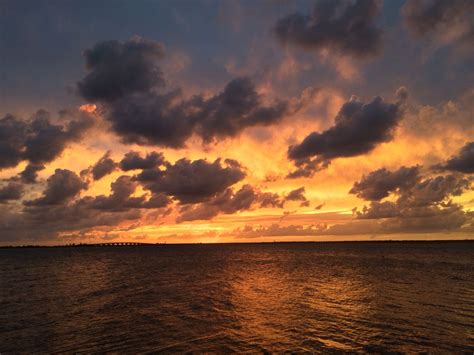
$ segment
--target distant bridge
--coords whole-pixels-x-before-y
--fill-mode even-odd
[[[98,247],[119,246],[147,246],[156,245],[151,243],[130,242],[109,242],[105,243],[89,243],[73,244],[69,244],[65,246],[72,247]]]
[[[74,243],[62,245],[50,245],[52,246],[44,245],[29,245],[7,246],[0,246],[1,249],[8,248],[56,248],[69,247],[73,248],[80,247],[98,247],[121,246],[147,246],[162,245],[167,243],[151,243],[129,242],[109,242],[105,243],[80,243],[76,244]]]

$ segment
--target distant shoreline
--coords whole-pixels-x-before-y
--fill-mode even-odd
[[[164,246],[209,245],[245,245],[274,244],[306,244],[311,243],[336,244],[375,243],[449,243],[470,242],[474,242],[474,239],[466,239],[450,240],[445,239],[441,240],[365,240],[343,241],[279,241],[257,242],[239,242],[217,243],[144,243],[124,242],[102,243],[83,243],[75,244],[53,245],[12,245],[0,246],[0,249],[22,249],[61,248],[82,248],[86,247],[91,248],[95,248],[114,247],[118,248],[122,247],[141,247]]]

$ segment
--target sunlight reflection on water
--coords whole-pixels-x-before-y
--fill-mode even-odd
[[[0,250],[0,352],[91,352],[106,351],[219,352],[290,351],[295,352],[337,350],[348,351],[473,351],[474,293],[474,242],[456,243],[370,243],[210,245]]]

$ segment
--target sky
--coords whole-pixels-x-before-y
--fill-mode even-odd
[[[286,1],[282,0],[176,0],[94,1],[46,0],[0,0],[0,245],[85,243],[127,241],[150,243],[188,243],[414,239],[472,239],[474,235],[474,2],[470,0],[409,0],[405,1],[349,0]]]

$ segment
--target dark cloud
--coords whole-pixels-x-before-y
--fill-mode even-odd
[[[256,126],[266,126],[280,121],[290,111],[290,104],[285,101],[278,101],[268,106],[262,103],[262,96],[257,93],[253,83],[247,78],[237,78],[230,82],[221,93],[209,98],[197,95],[189,99],[184,99],[180,90],[172,91],[166,94],[146,93],[139,95],[128,96],[111,104],[107,105],[107,119],[112,125],[113,130],[121,136],[125,142],[131,143],[157,145],[176,148],[183,147],[187,139],[195,134],[207,142],[220,138],[234,137],[246,128]]]
[[[155,193],[162,193],[168,196],[171,196],[183,204],[201,202],[211,198],[224,191],[232,185],[243,179],[246,175],[242,167],[232,160],[224,160],[224,166],[219,158],[211,163],[206,160],[201,159],[193,161],[186,159],[180,159],[173,164],[167,163],[165,170],[152,169],[143,171],[137,176],[137,180],[141,182],[145,188]]]
[[[185,205],[180,210],[180,214],[177,219],[177,222],[180,222],[196,220],[209,220],[221,213],[232,214],[242,210],[246,210],[250,208],[256,199],[256,193],[251,185],[244,185],[241,189],[234,193],[233,189],[227,189],[223,192],[209,201],[195,205]]]
[[[14,167],[22,161],[23,157],[22,155],[24,148],[26,138],[27,126],[24,122],[11,115],[8,115],[0,119],[0,169],[5,168]]]
[[[137,152],[128,152],[120,163],[121,167],[125,170],[141,169],[141,171],[133,179],[155,195],[164,196],[177,200],[180,205],[178,222],[202,219],[210,219],[222,213],[230,214],[249,209],[255,206],[264,207],[273,207],[282,208],[286,201],[300,201],[306,205],[308,201],[304,196],[304,188],[293,191],[284,197],[272,192],[263,192],[249,185],[245,185],[236,191],[230,187],[242,180],[246,174],[244,169],[238,161],[230,159],[222,160],[218,159],[211,163],[202,159],[194,161],[186,159],[181,159],[173,163],[168,162],[161,153],[151,152],[144,159]],[[127,183],[132,185],[132,179]],[[105,197],[101,198],[105,201]]]
[[[457,156],[451,157],[446,163],[435,166],[436,169],[442,170],[455,171],[463,173],[470,174],[474,173],[474,142],[469,142],[464,145],[459,152]]]
[[[309,50],[316,50],[327,49],[339,54],[353,56],[359,58],[364,58],[377,55],[381,51],[382,43],[382,31],[375,25],[375,20],[380,8],[381,1],[375,0],[357,0],[353,1],[339,0],[320,0],[315,3],[313,11],[310,15],[295,13],[282,18],[277,21],[274,31],[278,39],[283,43],[293,44]]]
[[[112,130],[122,137],[124,142],[148,145],[156,145],[175,148],[183,147],[185,143],[193,134],[202,138],[204,142],[210,142],[217,139],[234,137],[247,127],[266,126],[278,122],[291,112],[298,110],[305,101],[292,102],[284,100],[277,100],[268,104],[262,95],[258,94],[252,81],[247,78],[237,78],[229,82],[222,92],[208,98],[200,94],[187,99],[183,95],[181,89],[165,90],[160,70],[156,62],[162,54],[161,46],[157,43],[140,39],[135,39],[125,42],[111,41],[98,43],[95,47],[85,53],[87,68],[89,72],[85,78],[78,83],[78,90],[81,96],[90,101],[99,103],[106,119],[110,122]]]
[[[27,134],[25,142],[24,158],[32,163],[39,164],[52,161],[59,156],[69,143],[79,140],[84,132],[92,126],[93,121],[87,114],[79,112],[69,111],[64,111],[60,112],[61,119],[69,121],[64,125],[57,125],[50,123],[50,114],[44,111],[39,111],[35,117],[30,123],[27,129]]]
[[[474,37],[474,20],[472,14],[474,10],[474,2],[470,0],[412,0],[406,2],[402,9],[402,13],[405,23],[410,31],[416,36],[421,37],[435,34],[441,36],[445,35],[451,31],[456,32],[455,36],[459,39],[468,41],[472,44]]]
[[[120,176],[116,181],[111,184],[112,193],[108,196],[101,195],[94,197],[87,197],[82,199],[79,203],[83,203],[88,205],[91,208],[100,210],[122,212],[133,208],[137,209],[144,208],[162,208],[167,206],[170,202],[169,198],[162,194],[155,194],[148,200],[146,196],[132,197],[138,187],[138,183],[130,176]]]
[[[109,150],[104,156],[100,158],[98,162],[93,166],[92,166],[90,170],[92,174],[94,180],[98,180],[102,178],[107,175],[111,174],[117,167],[117,163],[112,159],[110,157],[111,152]]]
[[[19,177],[23,183],[25,183],[32,184],[37,182],[38,172],[44,169],[46,167],[43,165],[38,165],[29,163],[21,173],[20,171]]]
[[[135,209],[119,212],[100,211],[90,208],[88,204],[81,201],[74,203],[55,205],[29,206],[21,212],[11,212],[3,213],[0,222],[0,241],[32,241],[36,242],[44,240],[53,241],[64,242],[63,236],[69,232],[79,233],[84,235],[89,231],[105,231],[115,229],[120,225],[136,222],[141,216],[140,210]]]
[[[289,111],[289,103],[285,101],[278,101],[270,106],[265,106],[262,102],[262,96],[256,92],[255,86],[249,78],[237,78],[228,83],[224,89],[223,92],[207,100],[200,97],[193,98],[195,106],[200,110],[194,115],[193,119],[196,123],[196,133],[206,141],[211,141],[216,138],[234,137],[245,128],[256,126],[265,126],[273,124],[280,121]]]
[[[258,194],[259,200],[259,202],[261,207],[265,208],[269,207],[278,208],[283,208],[286,201],[279,194],[270,192],[262,192]]]
[[[20,200],[22,196],[23,192],[23,185],[15,182],[10,182],[5,186],[0,188],[0,203],[5,203],[14,200]]]
[[[464,211],[461,205],[453,203],[437,204],[418,206],[402,206],[396,203],[385,201],[387,202],[371,202],[370,206],[364,208],[357,216],[358,219],[369,219],[378,221],[379,228],[381,233],[394,233],[398,232],[405,233],[428,232],[453,231],[462,231],[462,227],[468,223],[473,221],[469,213]]]
[[[174,163],[167,162],[161,154],[152,152],[144,158],[132,152],[125,155],[125,167],[151,167],[134,176],[121,176],[111,184],[111,191],[110,195],[86,196],[78,199],[79,193],[87,188],[87,182],[70,170],[57,169],[48,179],[41,197],[23,202],[24,208],[20,211],[4,214],[0,223],[0,230],[3,240],[53,238],[71,233],[83,233],[114,230],[118,225],[140,225],[143,217],[149,218],[147,223],[171,212],[172,199],[179,201],[180,220],[208,219],[220,213],[233,213],[251,208],[262,203],[264,194],[249,185],[244,186],[235,192],[230,186],[243,179],[245,173],[242,167],[237,161],[230,159],[223,161],[218,159],[213,162],[202,160],[191,161],[183,158]],[[137,196],[137,188],[140,186],[149,192]],[[13,197],[10,190],[5,189],[5,200]]]
[[[35,165],[40,165],[52,161],[57,158],[70,143],[79,140],[82,136],[84,132],[92,126],[93,122],[92,118],[85,113],[74,111],[61,111],[58,121],[64,121],[64,124],[58,124],[52,123],[50,114],[44,110],[40,110],[29,120],[23,120],[11,115],[7,115],[0,119],[0,169],[5,168],[14,167],[25,160]]]
[[[125,143],[133,143],[143,145],[156,145],[166,147],[178,148],[183,147],[187,139],[189,139],[193,133],[195,122],[191,121],[188,116],[188,112],[193,112],[192,103],[184,102],[180,91],[178,90],[163,94],[148,93],[126,97],[116,102],[106,105],[106,118],[110,123],[113,131],[120,136]]]
[[[265,208],[269,207],[276,208],[283,208],[286,202],[291,201],[301,201],[302,205],[307,206],[309,202],[304,195],[304,187],[294,190],[284,197],[276,193],[261,191],[247,183],[234,193],[233,189],[229,188],[207,201],[198,204],[190,205],[185,205],[180,208],[180,214],[177,219],[178,222],[197,220],[209,220],[220,214],[231,214],[255,208]]]
[[[300,187],[300,188],[293,190],[289,193],[286,195],[285,200],[288,201],[299,201],[301,202],[301,206],[309,206],[309,202],[305,196],[305,189],[304,187]]]
[[[124,96],[139,92],[148,91],[158,86],[164,85],[164,81],[162,73],[157,62],[164,54],[162,45],[156,42],[147,40],[140,38],[135,38],[124,42],[112,40],[97,43],[93,48],[89,49],[84,52],[88,74],[76,85],[81,96],[90,101],[112,101]]]
[[[419,174],[419,167],[403,168],[393,172],[382,169],[373,172],[354,184],[351,192],[362,198],[371,202],[360,211],[356,211],[357,219],[371,219],[382,220],[379,226],[382,232],[429,232],[445,230],[457,230],[461,228],[472,219],[469,213],[464,211],[462,205],[452,202],[452,198],[472,189],[470,180],[457,175],[450,175],[430,177],[424,177]],[[391,192],[395,199],[383,201]]]
[[[121,176],[111,184],[111,195],[109,196],[100,195],[89,200],[93,208],[105,210],[113,210],[118,211],[125,210],[131,207],[135,207],[139,205],[143,202],[143,198],[136,197],[132,198],[131,196],[135,191],[137,187],[137,182],[133,181],[131,177],[127,176]],[[82,201],[88,201],[86,198]]]
[[[304,187],[300,187],[300,188],[293,190],[289,193],[286,195],[286,199],[292,201],[306,201],[306,198],[304,194],[305,193],[305,189]]]
[[[127,229],[133,229],[141,224],[142,211],[151,209],[149,216],[155,219],[170,212],[168,205],[171,202],[169,198],[161,194],[145,195],[134,197],[138,183],[128,176],[121,176],[111,184],[111,195],[88,196],[74,199],[86,184],[73,172],[58,169],[47,181],[47,186],[42,197],[36,200],[24,202],[25,206],[22,211],[5,210],[0,207],[0,241],[30,240],[55,239],[70,233],[84,235],[90,232],[117,230],[118,226],[125,225]]]
[[[363,207],[362,212],[356,211],[357,218],[366,219],[376,219],[385,218],[400,217],[400,211],[396,203],[389,201],[385,201],[381,202],[379,201],[372,201],[369,207],[365,206]]]
[[[447,201],[451,196],[459,196],[464,192],[470,189],[471,184],[468,179],[455,175],[448,175],[444,176],[438,176],[430,178],[425,178],[420,181],[410,189],[400,191],[400,202],[414,206],[420,206],[436,204],[440,204]]]
[[[290,173],[289,177],[302,177],[310,176],[316,171],[327,167],[333,159],[341,157],[351,157],[368,153],[381,143],[390,141],[393,136],[393,131],[402,117],[400,103],[394,104],[385,102],[381,97],[376,97],[367,105],[353,98],[342,106],[335,119],[335,125],[322,133],[316,132],[311,133],[299,144],[290,146],[288,150],[288,157],[295,162],[298,169],[294,172]]]
[[[443,175],[431,177],[425,177],[420,174],[420,167],[416,166],[407,168],[403,167],[395,171],[380,169],[369,174],[360,181],[354,184],[353,193],[371,203],[367,206],[363,206],[362,210],[354,209],[356,219],[348,222],[331,225],[324,223],[309,225],[295,225],[285,226],[278,224],[257,227],[249,226],[233,231],[232,235],[245,238],[272,236],[296,236],[389,234],[394,233],[432,233],[450,231],[469,233],[474,225],[474,213],[464,210],[463,206],[452,201],[453,198],[473,189],[471,181],[459,175]]]
[[[444,201],[450,196],[458,196],[470,188],[470,180],[456,175],[442,175],[434,177],[424,177],[419,174],[420,166],[413,167],[402,167],[395,171],[389,171],[385,169],[379,169],[363,177],[360,182],[356,182],[350,192],[355,194],[359,197],[369,201],[379,201],[389,196],[389,193],[393,193],[400,198],[398,201],[415,205],[427,205]]]
[[[87,188],[87,183],[83,181],[80,177],[70,170],[64,169],[56,169],[54,174],[47,179],[47,185],[42,197],[34,200],[25,201],[25,205],[30,206],[59,205],[64,203],[74,198],[83,190]]]
[[[360,198],[371,201],[376,200],[380,200],[386,197],[391,193],[396,191],[399,189],[406,189],[414,186],[419,181],[419,167],[402,167],[393,173],[384,168],[376,170],[365,176],[358,182],[356,182],[350,192]]]
[[[125,154],[124,158],[119,163],[120,167],[123,171],[127,171],[139,169],[143,170],[146,169],[152,169],[164,164],[165,160],[162,153],[152,152],[148,154],[143,159],[140,155],[140,153],[131,151]]]
[[[277,194],[266,192],[262,192],[250,185],[246,184],[236,191],[230,188],[227,189],[210,200],[194,205],[185,205],[180,208],[180,214],[177,219],[177,222],[191,221],[196,220],[209,220],[220,214],[233,214],[242,211],[249,210],[255,207],[274,207],[283,208],[284,200]]]

